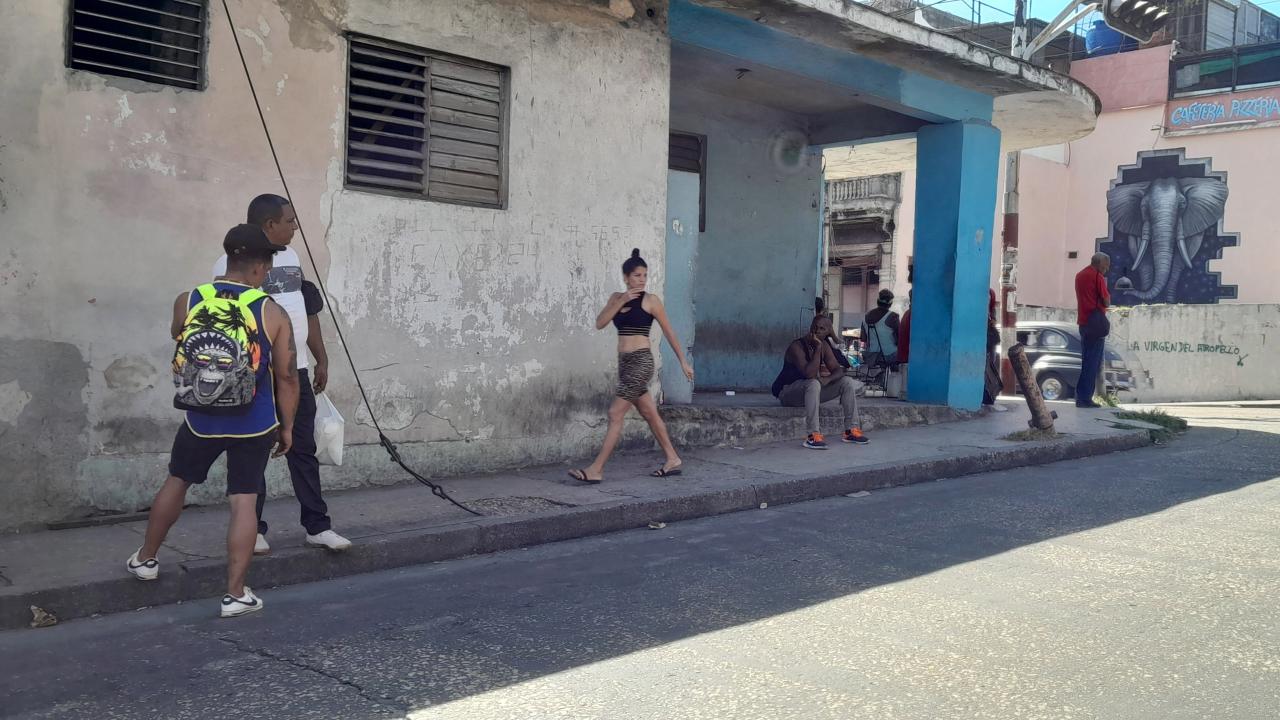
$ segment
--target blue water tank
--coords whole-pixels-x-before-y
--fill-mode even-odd
[[[1117,31],[1109,26],[1102,19],[1098,19],[1093,22],[1092,28],[1086,33],[1085,40],[1087,54],[1091,57],[1120,53],[1136,49],[1138,45],[1136,40]]]

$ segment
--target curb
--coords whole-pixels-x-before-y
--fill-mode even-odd
[[[382,535],[362,541],[354,551],[339,556],[308,548],[290,548],[253,560],[249,584],[264,587],[304,583],[495,552],[643,527],[651,521],[675,522],[758,508],[760,504],[783,505],[857,492],[1050,463],[1140,448],[1152,444],[1146,431],[1107,436],[1033,443],[958,457],[865,467],[848,472],[792,477],[733,488],[642,499],[627,499],[515,517],[495,517]],[[65,620],[192,600],[220,597],[225,587],[225,560],[214,559],[172,563],[158,581],[143,583],[125,575],[121,558],[121,578],[0,597],[0,631],[28,627],[31,617],[29,606],[36,605]]]

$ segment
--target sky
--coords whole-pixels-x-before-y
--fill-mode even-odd
[[[1009,21],[1013,19],[1014,0],[941,0],[924,0],[925,5],[935,7],[941,10],[966,18],[973,18],[982,23]],[[1047,21],[1056,16],[1070,0],[1028,0],[1028,17],[1041,19]],[[1280,0],[1250,0],[1255,4],[1274,14],[1280,14]]]

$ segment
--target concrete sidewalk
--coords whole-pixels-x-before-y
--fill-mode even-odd
[[[798,441],[686,451],[683,476],[661,480],[647,475],[662,462],[658,453],[635,453],[616,456],[602,485],[584,485],[567,477],[567,466],[531,468],[507,473],[443,480],[450,495],[485,515],[477,518],[439,499],[417,483],[333,493],[328,499],[336,529],[356,542],[352,551],[337,556],[303,547],[296,502],[290,496],[267,503],[266,518],[271,525],[272,555],[255,559],[248,583],[259,589],[442,560],[735,511],[996,470],[1041,464],[1148,445],[1148,432],[1115,427],[1109,410],[1080,410],[1057,403],[1059,439],[1039,442],[1014,442],[1002,438],[1026,427],[1026,406],[1004,402],[1012,411],[968,420],[872,433],[869,446],[835,444],[827,451],[805,450]],[[224,507],[190,508],[174,528],[161,555],[161,579],[155,582],[140,583],[126,573],[125,560],[140,544],[145,521],[0,536],[0,630],[28,626],[32,604],[53,613],[61,620],[222,595],[225,581],[224,547],[227,515]]]

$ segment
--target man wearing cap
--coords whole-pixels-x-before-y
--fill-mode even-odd
[[[166,481],[152,502],[143,544],[127,561],[127,570],[140,580],[154,581],[159,575],[158,550],[181,513],[189,486],[203,483],[216,459],[227,454],[227,495],[232,512],[227,540],[227,590],[221,605],[221,617],[233,617],[261,610],[263,602],[244,584],[253,553],[256,530],[255,505],[257,496],[265,492],[265,468],[274,448],[276,457],[290,451],[299,392],[294,334],[288,313],[257,288],[265,281],[275,254],[286,248],[272,243],[260,227],[244,224],[231,229],[223,241],[229,258],[225,273],[212,282],[182,294],[175,301],[171,331],[180,344],[175,354],[175,379],[183,377],[174,405],[187,409],[185,422],[179,427],[173,443]]]
[[[282,247],[262,287],[289,314],[298,346],[309,348],[316,360],[313,376],[309,375],[307,352],[302,349],[297,355],[297,367],[300,380],[300,395],[295,427],[294,443],[286,458],[295,497],[300,505],[300,521],[305,531],[305,545],[340,553],[351,547],[351,542],[334,531],[322,493],[314,432],[316,409],[315,393],[324,391],[327,381],[327,356],[317,318],[323,307],[320,294],[311,283],[305,281],[299,255],[289,246],[298,227],[297,216],[288,199],[271,193],[254,197],[248,207],[246,223],[261,227],[271,242]],[[257,502],[258,530],[254,553],[263,556],[271,551],[266,536],[269,527],[262,518],[266,493]],[[226,269],[226,255],[215,263],[214,276],[221,274]]]

